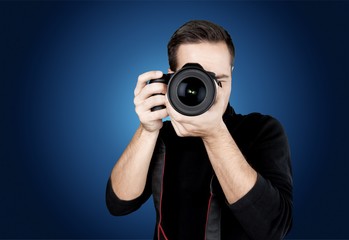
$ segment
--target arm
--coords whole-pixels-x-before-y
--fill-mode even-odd
[[[255,185],[257,178],[257,173],[247,162],[222,120],[220,127],[210,134],[203,137],[203,141],[215,173],[219,181],[226,198],[229,204],[235,203],[237,201],[247,193]]]
[[[150,185],[147,182],[147,176],[150,163],[149,156],[153,153],[150,151],[154,148],[153,143],[149,138],[155,137],[156,134],[148,136],[148,134],[144,131],[141,125],[137,130],[133,138],[116,164],[113,169],[107,184],[106,193],[106,202],[108,210],[112,215],[119,216],[128,214],[138,209],[149,197],[151,193]]]
[[[144,190],[151,158],[154,150],[158,134],[158,131],[154,132],[150,132],[146,131],[142,125],[140,125],[133,137],[131,141],[115,165],[112,171],[110,179],[112,187],[115,193],[120,199],[125,200],[131,200],[136,198],[140,196]]]
[[[292,212],[293,204],[292,195],[293,189],[290,153],[287,137],[280,123],[272,117],[253,114],[245,118],[244,123],[246,131],[239,133],[241,138],[241,134],[250,134],[254,137],[249,140],[247,145],[241,145],[243,149],[244,155],[250,164],[258,173],[256,182],[252,189],[243,197],[233,204],[228,206],[232,212],[251,239],[282,239],[290,229],[292,225]]]
[[[240,132],[239,138],[234,139],[228,130],[235,128],[234,122],[224,123],[218,113],[214,114],[215,110],[219,109],[220,104],[218,100],[214,107],[201,116],[189,118],[179,115],[168,107],[174,128],[179,136],[198,136],[202,138],[210,160],[227,201],[228,206],[234,216],[239,222],[247,235],[252,239],[280,239],[288,232],[292,223],[292,181],[289,149],[286,136],[281,126],[275,119],[268,117],[253,116],[244,121],[244,130]],[[242,151],[238,146],[242,143],[237,141],[246,138],[246,134],[253,137],[247,139]]]
[[[178,113],[167,103],[167,107],[171,120],[173,126],[178,136],[194,136],[202,138],[207,152],[213,168],[225,195],[229,203],[234,203],[248,192],[252,188],[256,181],[257,175],[256,171],[249,165],[229,132],[224,122],[222,117],[228,105],[228,94],[222,90],[225,88],[230,89],[230,81],[222,81],[223,88],[217,87],[217,99],[213,106],[206,112],[201,115],[193,117],[184,116]]]
[[[141,196],[146,186],[148,171],[159,132],[162,126],[162,118],[166,118],[167,114],[166,109],[153,112],[150,109],[155,106],[164,104],[166,98],[162,95],[158,95],[154,96],[155,93],[165,93],[167,87],[163,84],[146,84],[151,79],[162,77],[162,73],[158,71],[152,71],[140,75],[134,93],[135,95],[134,99],[135,109],[141,123],[139,127],[136,131],[131,141],[126,148],[112,170],[107,189],[107,203],[111,204],[109,200],[114,198],[120,200],[119,203],[128,201],[131,202]]]
[[[289,148],[287,138],[280,123],[271,117],[265,116],[261,118],[260,115],[251,115],[245,124],[245,129],[248,128],[250,132],[243,131],[239,134],[245,134],[253,136],[243,147],[244,154],[240,151],[230,133],[218,131],[216,138],[209,138],[209,143],[207,137],[203,139],[211,162],[226,198],[231,211],[244,229],[250,239],[282,239],[289,230],[292,224],[292,179]],[[231,196],[236,200],[230,201]],[[234,161],[241,164],[235,165]]]

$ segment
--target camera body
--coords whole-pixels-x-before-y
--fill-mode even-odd
[[[149,81],[149,84],[156,83],[162,83],[167,84],[167,91],[168,99],[172,107],[178,112],[183,115],[190,116],[195,116],[200,115],[207,111],[214,103],[216,96],[216,85],[221,86],[220,82],[216,80],[215,73],[205,71],[201,65],[196,63],[188,63],[179,70],[172,74],[164,74],[160,79],[153,79]],[[155,106],[150,110],[154,111],[165,108],[165,106]]]

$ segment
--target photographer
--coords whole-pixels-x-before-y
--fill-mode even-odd
[[[150,80],[166,78],[161,71],[151,71],[140,75],[134,92],[135,109],[140,121],[140,125],[129,144],[114,167],[107,185],[106,200],[109,211],[114,215],[123,215],[136,211],[152,194],[156,210],[156,223],[154,239],[278,239],[282,239],[292,227],[292,180],[290,156],[287,138],[280,123],[272,117],[255,113],[247,115],[236,114],[229,104],[235,51],[230,35],[222,27],[207,21],[190,21],[178,29],[173,35],[168,44],[169,72],[171,80],[149,84]],[[189,73],[198,71],[213,77],[214,87],[205,89],[205,93],[214,95],[214,102],[204,111],[193,115],[182,113],[176,105],[176,101],[169,97],[172,82],[177,81],[179,86],[184,81],[175,77],[189,63]],[[203,70],[191,69],[193,63],[199,65]],[[197,94],[197,90],[190,90],[188,94]],[[165,105],[165,108],[153,109],[153,107]],[[169,115],[171,121],[161,121]],[[174,92],[181,91],[174,87]],[[189,111],[194,107],[188,106]]]

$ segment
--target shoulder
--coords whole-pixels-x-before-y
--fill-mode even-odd
[[[242,128],[246,128],[252,130],[259,130],[267,128],[282,128],[281,124],[277,119],[270,115],[265,115],[260,113],[254,112],[246,115],[239,114],[235,114],[227,116],[225,116],[224,120],[229,129],[233,129],[231,130]]]
[[[265,143],[276,142],[280,141],[285,143],[287,141],[286,134],[282,125],[279,120],[272,116],[254,112],[246,115],[238,114],[234,114],[226,116],[224,120],[228,129],[232,135],[238,142],[242,142],[251,144],[256,143]]]

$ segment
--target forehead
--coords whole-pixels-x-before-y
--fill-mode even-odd
[[[213,43],[205,42],[200,43],[190,44],[183,44],[179,46],[177,54],[178,69],[182,68],[186,63],[198,63],[203,66],[205,70],[214,72],[217,74],[227,74],[231,72],[231,57],[227,45],[223,42]]]

